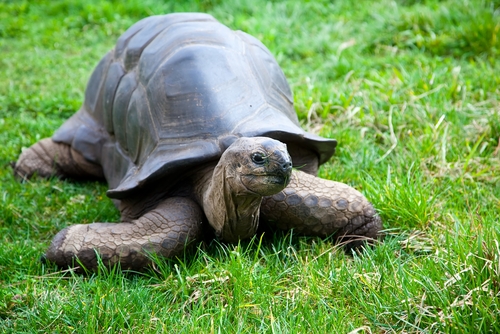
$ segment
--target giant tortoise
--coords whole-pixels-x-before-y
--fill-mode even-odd
[[[318,167],[334,154],[336,142],[301,130],[294,110],[291,90],[282,71],[268,49],[255,38],[241,31],[232,31],[209,15],[196,13],[177,13],[145,18],[132,26],[119,38],[115,46],[98,64],[88,82],[82,107],[56,131],[52,138],[43,139],[22,152],[15,166],[15,174],[25,179],[31,176],[75,178],[105,178],[109,185],[108,195],[120,210],[122,222],[71,225],[56,234],[45,256],[60,266],[73,266],[79,263],[89,268],[96,268],[98,255],[106,265],[120,263],[123,268],[142,269],[150,263],[152,254],[171,258],[181,253],[187,245],[209,233],[228,243],[254,236],[260,224],[286,230],[293,229],[303,235],[330,236],[359,246],[378,237],[382,223],[374,208],[361,193],[344,184],[316,177]]]

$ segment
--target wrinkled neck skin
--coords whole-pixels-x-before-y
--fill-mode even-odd
[[[234,169],[228,168],[225,163],[219,162],[215,168],[210,168],[201,172],[195,183],[195,191],[199,202],[203,207],[206,216],[210,224],[215,230],[217,237],[227,242],[237,242],[238,240],[252,237],[256,232],[259,220],[260,207],[262,200],[262,195],[249,192],[238,179]]]

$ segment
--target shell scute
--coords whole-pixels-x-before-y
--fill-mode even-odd
[[[93,117],[102,122],[103,116],[101,111],[102,109],[102,100],[104,93],[102,87],[104,82],[106,78],[108,69],[112,62],[112,53],[108,52],[104,58],[100,61],[92,74],[90,78],[85,92],[84,107]]]
[[[118,59],[121,58],[126,49],[129,42],[131,38],[146,26],[154,24],[157,22],[162,20],[162,16],[153,16],[147,17],[137,22],[125,31],[118,39],[114,49],[114,59]]]
[[[126,146],[131,160],[136,164],[140,165],[145,160],[155,147],[158,141],[158,138],[151,117],[145,89],[140,84],[132,95],[127,112],[126,125],[126,137],[127,141]]]
[[[141,29],[132,35],[129,40],[122,43],[127,46],[123,56],[123,62],[126,69],[128,71],[136,67],[143,51],[159,34],[173,25],[184,22],[201,21],[201,22],[208,21],[215,21],[211,16],[199,13],[201,14],[191,14],[188,19],[184,14],[173,14],[161,16],[154,16],[149,18],[151,19],[142,25]]]
[[[113,112],[112,114],[114,99],[115,101],[115,94],[119,85],[120,81],[125,74],[125,71],[120,63],[114,62],[109,66],[107,75],[104,83],[103,90],[104,103],[103,104],[103,122],[106,129],[110,134],[114,134],[113,119]]]

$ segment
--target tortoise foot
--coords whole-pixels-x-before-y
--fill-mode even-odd
[[[372,207],[368,207],[363,213],[364,214],[355,217],[343,228],[338,231],[335,235],[337,242],[345,246],[346,251],[353,251],[367,245],[373,245],[378,240],[383,238],[381,231],[383,228],[382,220]]]

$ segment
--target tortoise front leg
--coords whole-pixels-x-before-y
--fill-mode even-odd
[[[335,237],[343,241],[351,240],[350,247],[356,247],[364,243],[363,241],[377,238],[382,227],[382,222],[371,204],[361,193],[345,184],[323,179],[298,171],[294,170],[289,185],[280,193],[264,198],[261,207],[261,215],[268,224],[284,230],[293,229],[301,234],[324,237],[335,234]]]
[[[108,266],[120,263],[122,268],[139,270],[152,263],[148,255],[153,253],[163,257],[173,257],[180,254],[188,243],[198,240],[201,235],[201,224],[203,217],[201,208],[190,199],[181,197],[173,197],[165,200],[152,210],[130,223],[97,223],[73,225],[62,230],[55,236],[46,254],[46,258],[62,267],[72,267],[78,265],[76,258],[88,269],[96,269],[98,252],[104,264]]]

